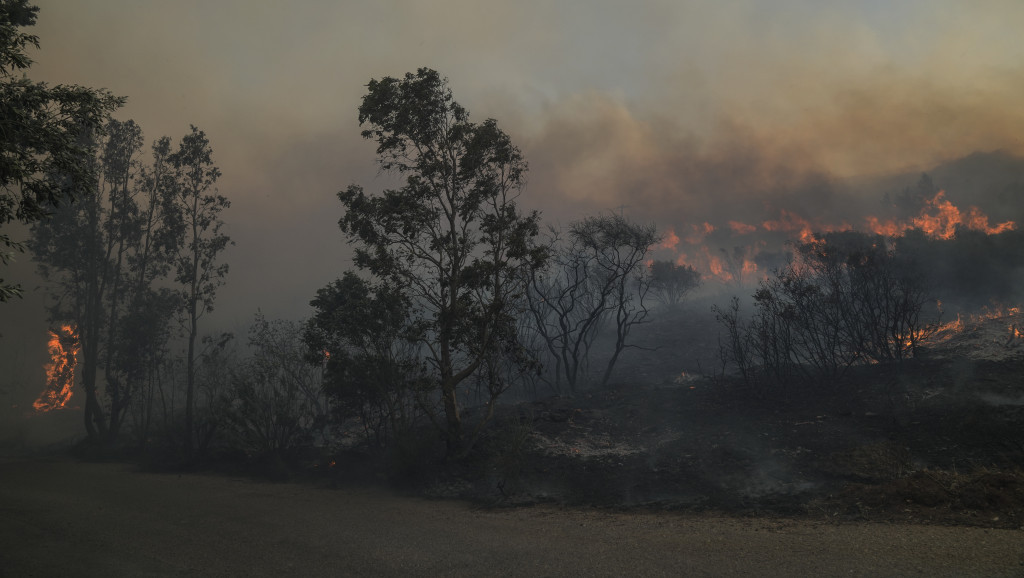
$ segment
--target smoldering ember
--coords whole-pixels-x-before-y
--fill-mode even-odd
[[[1024,562],[1024,127],[1020,95],[1024,6],[1015,2],[816,5],[793,1],[614,5],[534,2],[331,5],[315,2],[232,4],[148,6],[122,0],[75,4],[43,0],[0,0],[0,512],[0,574],[7,575],[956,575],[1021,575]]]

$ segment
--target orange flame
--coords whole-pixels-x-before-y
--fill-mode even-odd
[[[988,217],[976,207],[970,207],[966,216],[945,197],[945,191],[939,191],[934,198],[925,201],[920,214],[904,222],[891,221],[882,222],[876,217],[866,218],[868,229],[877,234],[889,236],[898,236],[911,229],[920,229],[931,238],[947,240],[952,238],[959,227],[980,231],[990,235],[1001,233],[1016,229],[1016,222],[1009,221],[990,227]]]
[[[679,238],[673,230],[669,229],[665,236],[663,240],[658,246],[658,248],[669,249],[674,249],[678,244],[680,240]]]
[[[1024,332],[1021,328],[1017,319],[1021,311],[1021,307],[994,306],[983,308],[981,312],[965,315],[957,314],[956,319],[940,324],[927,334],[921,334],[918,339],[933,342],[942,342],[950,338],[954,335],[975,327],[988,320],[1005,320],[1010,322],[1008,328],[1010,335],[1010,340],[1024,338]],[[941,312],[941,300],[937,305]]]
[[[850,222],[830,223],[807,218],[795,211],[779,209],[777,218],[769,218],[756,223],[730,220],[720,227],[707,221],[697,224],[690,223],[679,227],[680,234],[670,228],[654,250],[671,251],[677,265],[691,265],[701,272],[704,279],[722,282],[749,281],[765,274],[752,260],[764,242],[749,243],[741,257],[731,251],[725,260],[716,254],[714,244],[710,247],[706,244],[710,235],[720,230],[724,233],[716,235],[723,238],[728,230],[735,237],[750,235],[760,232],[781,233],[801,243],[814,243],[818,234],[854,230]],[[933,239],[951,239],[958,229],[967,229],[993,235],[1017,229],[1014,220],[991,225],[988,217],[979,208],[971,206],[963,212],[945,197],[945,192],[939,191],[933,198],[925,200],[919,214],[908,219],[882,219],[876,216],[864,217],[867,232],[890,237],[899,237],[917,228]]]
[[[45,367],[47,379],[46,387],[39,397],[32,405],[37,412],[45,412],[64,407],[73,395],[74,375],[80,349],[76,328],[69,324],[64,324],[56,331],[49,331],[48,349],[51,360]]]
[[[735,234],[742,235],[749,234],[754,232],[758,229],[755,225],[751,225],[737,221],[729,221],[728,224]]]
[[[713,225],[705,221],[703,224],[697,225],[691,225],[691,233],[686,237],[686,241],[688,244],[695,245],[702,243],[705,238],[717,229]]]

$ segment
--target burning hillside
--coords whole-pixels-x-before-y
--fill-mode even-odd
[[[853,230],[898,239],[918,230],[928,240],[953,240],[959,232],[971,232],[990,236],[1016,230],[1018,225],[1012,220],[992,224],[992,219],[975,205],[963,210],[946,198],[946,192],[940,190],[927,196],[919,195],[908,200],[909,192],[901,199],[903,205],[914,204],[917,208],[915,213],[902,216],[883,217],[868,214],[860,219],[859,226],[846,221],[835,223],[814,220],[793,210],[779,209],[773,217],[755,223],[732,220],[717,224],[706,222],[691,224],[667,231],[662,242],[655,249],[655,257],[661,259],[669,258],[679,265],[689,265],[700,271],[706,282],[751,284],[785,261],[785,245],[795,242],[809,243],[822,234]],[[899,203],[893,203],[893,209],[898,209]]]
[[[968,358],[977,360],[1000,361],[1024,355],[1024,318],[1019,307],[1008,307],[1004,308],[991,308],[976,314],[959,314],[955,319],[939,324],[935,331],[922,341],[922,346],[930,350],[933,356],[945,358]]]

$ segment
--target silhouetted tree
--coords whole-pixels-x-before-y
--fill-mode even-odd
[[[773,384],[784,384],[796,378],[821,379],[834,384],[854,363],[883,363],[897,361],[913,356],[920,341],[928,335],[934,325],[922,317],[923,306],[931,298],[926,291],[926,275],[912,256],[897,251],[894,241],[881,236],[848,231],[825,234],[795,247],[796,260],[764,280],[753,296],[755,311],[747,324],[740,320],[737,300],[727,309],[716,308],[717,319],[727,329],[727,344],[722,347],[723,360],[735,365],[748,381],[763,377]]]
[[[669,308],[675,308],[689,292],[700,286],[701,280],[701,274],[690,265],[678,265],[670,261],[656,260],[650,264],[650,285],[655,298]]]
[[[413,338],[409,333],[412,329],[412,306],[403,292],[385,282],[374,286],[349,270],[342,278],[319,290],[311,304],[316,312],[308,322],[303,338],[307,348],[307,361],[324,365],[324,389],[330,397],[339,421],[355,416],[360,420],[367,441],[383,447],[398,434],[404,433],[418,414],[418,406],[431,403],[423,395],[434,392],[433,381],[426,372]]]
[[[172,140],[164,135],[151,145],[152,162],[142,168],[138,186],[137,202],[141,232],[137,245],[127,256],[128,269],[126,282],[129,293],[126,310],[118,325],[119,344],[114,351],[111,365],[118,375],[113,378],[123,384],[124,404],[131,406],[136,436],[143,443],[147,440],[161,378],[160,373],[168,358],[170,341],[173,333],[171,320],[179,309],[179,295],[170,288],[157,283],[168,276],[180,241],[180,230],[171,208],[175,189],[174,172],[168,161]]]
[[[552,258],[548,267],[534,269],[528,297],[537,332],[542,336],[549,353],[555,360],[556,388],[564,376],[572,393],[586,374],[592,344],[606,321],[612,321],[614,330],[614,347],[603,374],[602,383],[607,382],[621,352],[628,347],[627,339],[632,326],[645,321],[649,312],[646,298],[651,285],[650,273],[644,263],[649,250],[659,239],[654,227],[634,224],[618,214],[588,218],[571,224],[564,243],[556,233],[551,240]]]
[[[174,263],[175,281],[180,285],[179,296],[187,337],[185,421],[185,453],[191,458],[194,447],[196,363],[196,346],[199,333],[199,323],[204,314],[213,311],[217,289],[223,284],[229,265],[217,261],[231,241],[221,230],[223,223],[219,214],[230,206],[230,202],[216,191],[215,184],[221,173],[212,161],[212,148],[204,132],[191,125],[191,132],[182,138],[177,151],[167,157],[176,174],[173,200],[168,207],[167,219],[175,223],[181,235]]]
[[[35,24],[38,7],[29,5],[27,0],[0,0],[0,227],[15,220],[28,224],[43,220],[56,208],[95,189],[96,178],[93,146],[107,116],[124,102],[125,98],[115,97],[106,91],[71,85],[48,86],[14,74],[30,67],[32,62],[25,50],[30,46],[39,47],[38,38],[22,30]],[[24,251],[24,245],[0,231],[0,265],[8,264],[14,253]],[[20,287],[6,283],[0,277],[0,303],[20,294]]]
[[[516,346],[514,300],[526,289],[522,268],[543,262],[544,254],[532,242],[538,232],[538,214],[521,214],[515,201],[523,185],[526,165],[520,152],[492,118],[478,125],[469,121],[469,113],[454,100],[447,82],[435,71],[425,68],[401,77],[371,80],[358,112],[363,137],[376,141],[379,167],[405,177],[405,185],[372,197],[355,184],[338,194],[346,211],[339,224],[348,239],[356,244],[355,266],[403,291],[412,306],[408,338],[422,348],[443,404],[445,433],[449,455],[461,451],[463,443],[459,388],[495,350]]]
[[[134,345],[139,335],[126,336],[123,332],[122,322],[140,292],[149,291],[155,276],[143,285],[132,283],[130,262],[139,254],[142,238],[156,234],[163,224],[144,220],[137,202],[139,162],[136,157],[142,146],[141,130],[134,122],[110,120],[105,129],[106,137],[96,144],[95,172],[98,177],[92,188],[81,192],[75,202],[55,209],[52,217],[35,224],[31,245],[44,278],[55,283],[57,290],[51,312],[52,320],[71,320],[79,332],[82,346],[82,384],[86,394],[85,425],[91,438],[100,435],[112,438],[116,436],[136,383],[125,380],[118,363],[122,358],[122,348]],[[109,409],[109,424],[104,415],[104,408],[97,398],[97,375],[101,368],[103,372]]]

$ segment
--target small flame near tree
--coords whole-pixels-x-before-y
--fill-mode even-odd
[[[39,397],[33,404],[34,409],[41,413],[63,408],[73,395],[74,376],[80,351],[80,347],[77,329],[72,324],[64,324],[59,329],[49,331],[48,349],[50,357],[50,362],[46,364],[46,387]]]

